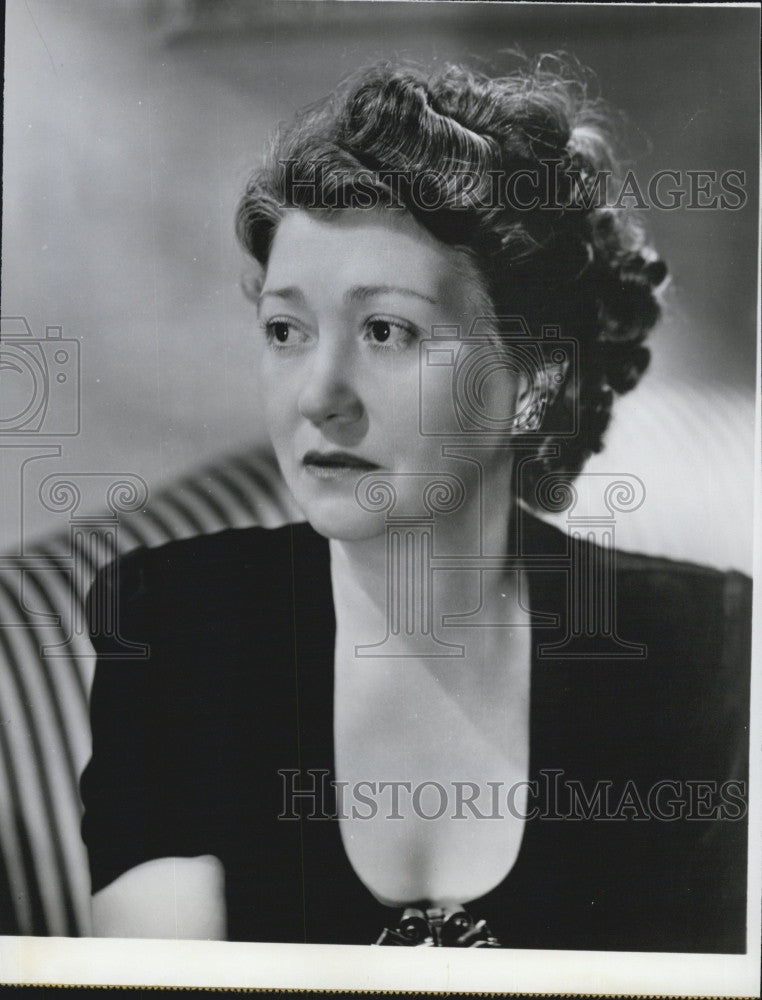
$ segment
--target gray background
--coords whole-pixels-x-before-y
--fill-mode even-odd
[[[744,211],[649,211],[644,220],[672,272],[665,320],[653,337],[654,367],[635,394],[620,401],[606,452],[594,460],[591,471],[632,472],[644,481],[648,497],[641,511],[620,519],[619,542],[628,547],[748,569],[750,564],[756,335],[759,12],[750,8],[593,7],[449,3],[144,2],[140,0],[9,0],[6,17],[2,313],[26,317],[36,337],[52,324],[80,342],[82,425],[78,436],[57,439],[48,426],[38,440],[60,444],[62,455],[33,463],[19,495],[19,449],[0,448],[3,478],[2,547],[9,550],[66,521],[42,508],[33,489],[41,475],[64,470],[138,473],[154,489],[207,459],[264,439],[252,349],[253,313],[238,287],[246,264],[234,241],[232,221],[236,200],[273,124],[330,89],[342,74],[376,57],[398,54],[428,59],[464,59],[499,71],[511,63],[499,50],[519,46],[528,54],[565,49],[595,71],[602,96],[625,112],[632,166],[644,182],[657,169],[745,170],[749,200]],[[4,416],[27,389],[19,375],[2,372]]]

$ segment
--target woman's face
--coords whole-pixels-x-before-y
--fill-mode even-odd
[[[276,232],[259,302],[261,368],[267,425],[285,480],[315,530],[332,539],[360,540],[384,533],[384,515],[363,510],[354,495],[358,479],[368,473],[389,474],[453,472],[453,463],[442,458],[443,438],[420,433],[420,342],[431,337],[432,326],[450,326],[467,332],[476,316],[485,314],[485,297],[464,254],[437,241],[404,211],[341,210],[328,218],[293,209],[286,214]],[[441,389],[426,398],[426,425],[448,427],[452,422],[453,397],[447,379],[439,379]],[[499,371],[489,379],[489,392],[498,392],[511,409],[517,393],[514,375]],[[395,489],[402,489],[397,514],[420,488],[421,477],[394,475]],[[478,453],[482,465],[508,462],[505,450]],[[403,496],[409,483],[410,498]]]

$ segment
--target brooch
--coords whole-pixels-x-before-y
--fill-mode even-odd
[[[467,947],[501,948],[500,943],[491,932],[483,919],[476,922],[461,906],[445,908],[433,907],[425,910],[414,907],[406,907],[396,928],[384,928],[375,945],[394,946]]]

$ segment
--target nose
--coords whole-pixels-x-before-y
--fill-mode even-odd
[[[329,422],[342,426],[356,422],[362,417],[365,408],[355,388],[351,362],[346,353],[336,347],[316,350],[313,365],[306,371],[298,402],[300,414],[318,427]]]

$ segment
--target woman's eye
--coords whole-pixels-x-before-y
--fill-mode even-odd
[[[288,324],[283,321],[276,321],[268,326],[272,339],[281,344],[286,343],[290,333]]]
[[[304,342],[306,338],[304,332],[292,321],[285,319],[273,319],[262,324],[268,344],[277,349],[297,346]]]
[[[366,321],[366,338],[373,346],[388,350],[399,350],[409,345],[415,337],[416,333],[413,327],[398,320],[377,317]]]

